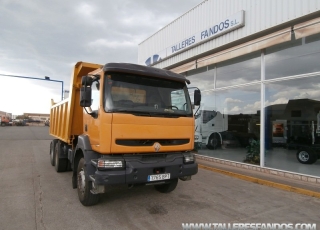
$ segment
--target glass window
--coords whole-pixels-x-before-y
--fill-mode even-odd
[[[105,111],[110,112],[127,113],[154,116],[169,117],[192,116],[191,104],[188,91],[185,83],[137,75],[120,73],[106,74],[105,89],[106,89],[105,104]]]
[[[199,149],[199,153],[206,155],[229,160],[241,162],[245,161],[247,153],[247,147],[253,140],[258,142],[260,135],[260,84],[252,86],[240,87],[235,89],[231,89],[218,91],[206,91],[202,92],[202,103],[200,108],[197,112],[196,127],[196,132],[195,134],[197,142],[196,144]],[[259,157],[255,163],[259,165]]]
[[[319,63],[320,57],[320,34],[316,34],[308,37],[280,44],[266,49],[265,63],[266,67],[266,79],[272,79],[282,77],[291,76],[308,73],[320,71],[320,67]]]
[[[279,169],[318,176],[320,173],[320,161],[316,162],[320,155],[320,89],[320,74],[319,76],[275,82],[266,84],[265,119],[265,128],[266,166]]]
[[[171,92],[171,108],[174,109],[182,110],[186,110],[187,103],[186,100],[185,94],[183,90],[176,90]]]
[[[97,111],[99,109],[100,101],[100,90],[99,92],[100,86],[100,82],[98,79],[98,81],[93,83],[92,86],[92,103],[91,107],[92,111]]]
[[[228,60],[217,64],[217,77],[216,86],[217,88],[224,87],[241,84],[249,83],[257,81],[260,81],[261,69],[260,56],[261,58],[261,51],[256,52]]]
[[[189,79],[191,83],[188,87],[196,87],[200,89],[200,90],[209,89],[213,89],[214,87],[214,70],[207,71],[208,68],[207,67],[203,67],[195,70],[189,71],[186,74],[187,78]]]

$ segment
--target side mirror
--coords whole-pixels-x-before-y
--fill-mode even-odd
[[[80,106],[83,107],[90,107],[91,105],[92,99],[91,92],[92,94],[91,87],[87,87],[83,86],[82,88],[81,86],[80,93]]]
[[[80,106],[83,107],[90,107],[92,103],[92,91],[91,87],[92,83],[92,78],[88,76],[83,76],[81,82],[82,86],[80,90]]]
[[[81,85],[84,86],[91,86],[93,82],[93,78],[88,76],[83,76],[82,78]]]
[[[196,89],[194,92],[194,105],[196,106],[200,106],[201,100],[201,93],[199,89]]]

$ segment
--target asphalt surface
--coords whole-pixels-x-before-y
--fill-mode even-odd
[[[38,229],[71,229],[170,229],[182,229],[182,223],[316,223],[320,229],[320,199],[246,181],[200,168],[198,174],[193,177],[191,181],[184,182],[180,181],[176,190],[169,194],[162,194],[158,192],[151,186],[142,186],[129,189],[124,186],[109,187],[98,205],[87,207],[82,206],[78,199],[76,190],[71,187],[71,172],[56,173],[49,161],[49,147],[51,138],[48,134],[48,127],[11,127],[0,127],[0,230],[23,229],[29,230]]]
[[[264,184],[268,186],[271,186],[279,188],[313,196],[320,198],[320,184],[315,182],[306,181],[282,176],[274,175],[269,173],[265,173],[257,171],[241,168],[215,162],[210,161],[209,158],[207,160],[199,159],[200,155],[197,157],[197,161],[201,168],[205,168],[211,171],[220,173],[238,178],[256,183]]]

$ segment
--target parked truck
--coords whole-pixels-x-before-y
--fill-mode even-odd
[[[195,136],[196,146],[198,148],[200,148],[202,144],[205,144],[208,149],[216,149],[221,146],[223,139],[222,134],[228,130],[228,115],[222,113],[214,108],[208,107],[201,105],[198,109],[195,116],[196,120]]]
[[[167,193],[173,191],[176,187],[179,179],[188,180],[198,172],[198,166],[193,155],[195,122],[193,115],[192,106],[186,83],[191,83],[184,76],[165,70],[132,64],[120,63],[110,63],[103,65],[82,62],[78,62],[74,68],[72,76],[69,97],[58,103],[52,102],[50,114],[50,133],[55,139],[50,142],[50,162],[57,172],[72,171],[72,187],[77,190],[80,202],[86,207],[98,203],[100,194],[104,193],[109,185],[122,184],[131,187],[138,184],[153,185],[158,192]],[[201,95],[198,89],[194,95],[194,105],[200,105]]]
[[[220,111],[214,107],[206,106],[202,104],[197,110],[195,116],[196,120],[195,125],[195,148],[200,150],[204,144],[208,149],[214,150],[219,148],[223,145],[224,147],[229,146],[246,147],[253,139],[258,140],[257,136],[253,133],[256,120],[250,115],[229,115],[226,113]]]

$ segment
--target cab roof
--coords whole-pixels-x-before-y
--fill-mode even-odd
[[[106,72],[113,72],[130,73],[140,75],[148,76],[156,78],[160,78],[170,80],[186,83],[190,84],[190,81],[184,76],[180,74],[178,74],[168,70],[152,67],[134,64],[126,63],[108,63],[103,66],[103,71]]]

